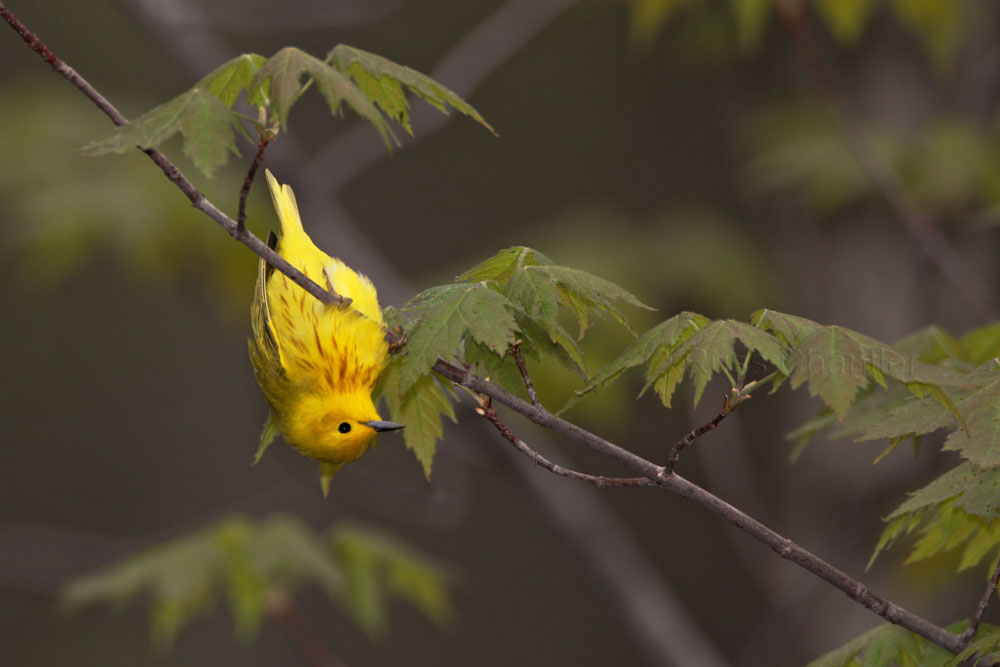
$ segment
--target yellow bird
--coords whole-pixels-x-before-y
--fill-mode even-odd
[[[324,496],[332,475],[346,463],[356,460],[370,447],[378,432],[400,429],[403,425],[381,420],[370,394],[388,359],[389,352],[376,291],[370,280],[316,247],[303,228],[293,191],[289,185],[281,186],[268,170],[266,176],[281,228],[276,251],[313,281],[352,301],[347,307],[322,303],[261,260],[251,313],[252,333],[248,348],[254,375],[271,410],[269,427],[276,429],[297,451],[320,462]],[[273,234],[267,244],[276,247]]]

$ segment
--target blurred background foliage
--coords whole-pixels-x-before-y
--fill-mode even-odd
[[[285,448],[248,467],[266,409],[253,384],[244,347],[256,259],[193,209],[142,154],[84,159],[75,150],[108,129],[106,119],[8,32],[0,42],[0,157],[0,306],[4,314],[0,490],[0,653],[7,664],[295,664],[303,658],[275,623],[264,623],[254,644],[234,645],[232,625],[248,629],[267,609],[267,590],[296,591],[295,606],[346,664],[655,664],[581,553],[526,490],[524,474],[554,487],[571,483],[538,470],[515,474],[492,433],[460,405],[460,427],[447,428],[430,485],[409,453],[389,437],[363,462],[337,477],[328,503],[320,499],[312,466]],[[267,165],[297,190],[307,224],[321,245],[375,278],[385,304],[396,305],[510,244],[534,246],[558,262],[612,279],[660,312],[629,311],[639,331],[682,309],[739,319],[764,306],[894,340],[933,322],[957,335],[981,322],[922,253],[853,159],[839,118],[818,91],[774,3],[764,0],[403,1],[183,2],[53,2],[7,4],[59,54],[132,118],[176,94],[226,59],[247,51],[269,54],[291,43],[315,55],[346,42],[431,74],[463,94],[501,134],[499,140],[461,117],[436,130],[415,117],[415,138],[387,160],[378,135],[349,116],[331,122],[321,100],[303,98]],[[974,0],[818,0],[799,3],[816,44],[875,149],[997,302],[1000,193],[1000,8]],[[930,561],[899,569],[904,554],[887,553],[864,574],[884,516],[902,497],[956,461],[929,437],[913,457],[900,449],[871,468],[884,443],[817,442],[789,469],[787,434],[818,407],[804,396],[756,397],[681,461],[683,473],[905,606],[943,623],[968,612],[982,590],[978,571],[957,579],[935,576],[950,565]],[[601,493],[626,530],[714,646],[734,665],[797,665],[877,624],[874,616],[684,502],[626,490]],[[60,614],[54,600],[68,582],[145,548],[202,540],[211,563],[258,538],[277,519],[223,519],[235,513],[257,518],[283,511],[296,537],[323,552],[319,587],[296,587],[304,575],[262,565],[243,580],[197,578],[195,608],[227,589],[236,613],[204,613],[165,655],[151,649],[146,613],[89,607],[73,615]],[[645,456],[661,460],[667,445],[717,411],[720,388],[710,385],[701,408],[664,411],[652,399],[632,400],[642,383],[638,373],[578,405],[568,416]],[[389,553],[425,552],[448,564],[451,607],[444,604],[443,582],[425,597],[372,572],[363,539],[331,546],[324,527],[347,519],[369,522],[394,535]],[[209,198],[232,215],[252,147],[242,142],[241,157],[207,181],[169,144],[166,151]],[[593,371],[631,340],[619,327],[597,325],[583,342]],[[544,402],[558,406],[581,382],[559,368],[532,368]],[[274,222],[259,182],[251,196],[249,226],[261,236]],[[385,589],[412,592],[428,614],[394,604],[386,633],[381,628]],[[564,446],[557,456],[591,472],[617,472],[606,462]],[[438,65],[466,37],[477,47],[438,73]],[[478,30],[506,12],[507,22],[477,43]],[[359,590],[323,585],[348,571]],[[150,570],[130,585],[157,588]],[[477,74],[478,59],[497,60]]]

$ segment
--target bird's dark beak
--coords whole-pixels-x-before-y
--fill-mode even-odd
[[[392,431],[401,429],[405,427],[405,425],[388,421],[369,421],[363,423],[378,432]]]

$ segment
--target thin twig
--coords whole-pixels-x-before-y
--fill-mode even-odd
[[[274,139],[274,135],[270,132],[263,132],[261,136],[255,156],[251,163],[239,195],[238,213],[236,221],[238,230],[243,231],[245,228],[246,216],[246,201],[256,174],[263,160],[268,145]]]
[[[512,352],[526,389],[532,404],[536,406],[541,406],[537,394],[527,370],[521,351],[520,347],[522,340],[517,340],[512,346]]]
[[[336,657],[328,646],[309,626],[299,612],[291,598],[285,595],[270,602],[268,609],[269,614],[288,636],[303,655],[307,662],[313,667],[346,667],[346,664]]]
[[[996,305],[986,284],[970,270],[961,256],[924,210],[920,208],[906,190],[898,177],[880,157],[874,149],[860,117],[841,90],[831,69],[825,61],[810,29],[801,3],[781,1],[775,3],[782,24],[791,34],[796,51],[803,67],[825,99],[842,132],[846,144],[864,174],[926,256],[955,291],[984,322],[995,318]]]
[[[968,645],[975,634],[981,622],[987,608],[996,592],[1000,578],[1000,562],[999,562],[994,572],[971,620],[969,626],[960,636],[963,643],[963,648]]]
[[[439,359],[433,370],[446,378],[502,404],[527,417],[539,425],[588,447],[635,470],[653,482],[657,488],[685,497],[727,521],[768,546],[780,556],[793,562],[839,589],[861,605],[888,621],[912,631],[954,653],[960,652],[963,648],[960,637],[933,623],[903,608],[872,593],[866,586],[807,550],[695,484],[677,475],[574,424],[555,416],[542,407],[535,406],[465,370]]]
[[[283,274],[323,303],[341,306],[347,302],[341,295],[325,289],[307,277],[253,234],[219,209],[199,192],[195,187],[169,159],[155,148],[143,148],[142,150],[184,194],[194,206],[216,221],[231,236],[248,247],[275,269]],[[0,15],[22,38],[29,47],[36,52],[58,73],[68,80],[90,99],[118,126],[128,124],[127,118],[78,73],[61,60],[0,1]]]
[[[675,466],[679,458],[680,452],[694,441],[694,440],[708,432],[716,429],[721,422],[732,410],[728,396],[725,396],[722,410],[709,422],[699,427],[692,430],[674,444],[668,456],[667,462],[665,467],[668,473],[672,474]]]
[[[655,486],[654,482],[645,477],[634,477],[628,478],[600,476],[583,473],[565,468],[549,460],[533,449],[511,431],[498,417],[495,409],[489,406],[489,400],[482,401],[475,409],[476,413],[485,418],[493,424],[503,437],[509,441],[517,450],[529,457],[532,462],[548,470],[556,475],[589,483],[601,488],[610,487],[628,487]]]

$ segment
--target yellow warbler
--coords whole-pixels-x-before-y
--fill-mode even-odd
[[[252,310],[252,337],[248,344],[254,375],[271,410],[271,425],[299,452],[323,463],[322,474],[324,496],[333,474],[345,464],[362,456],[379,432],[400,429],[403,425],[381,420],[371,397],[372,388],[388,360],[388,345],[384,337],[384,324],[375,289],[369,279],[317,248],[303,229],[292,188],[280,185],[268,170],[266,176],[281,228],[276,251],[313,281],[332,289],[352,302],[348,307],[323,304],[261,259]]]

